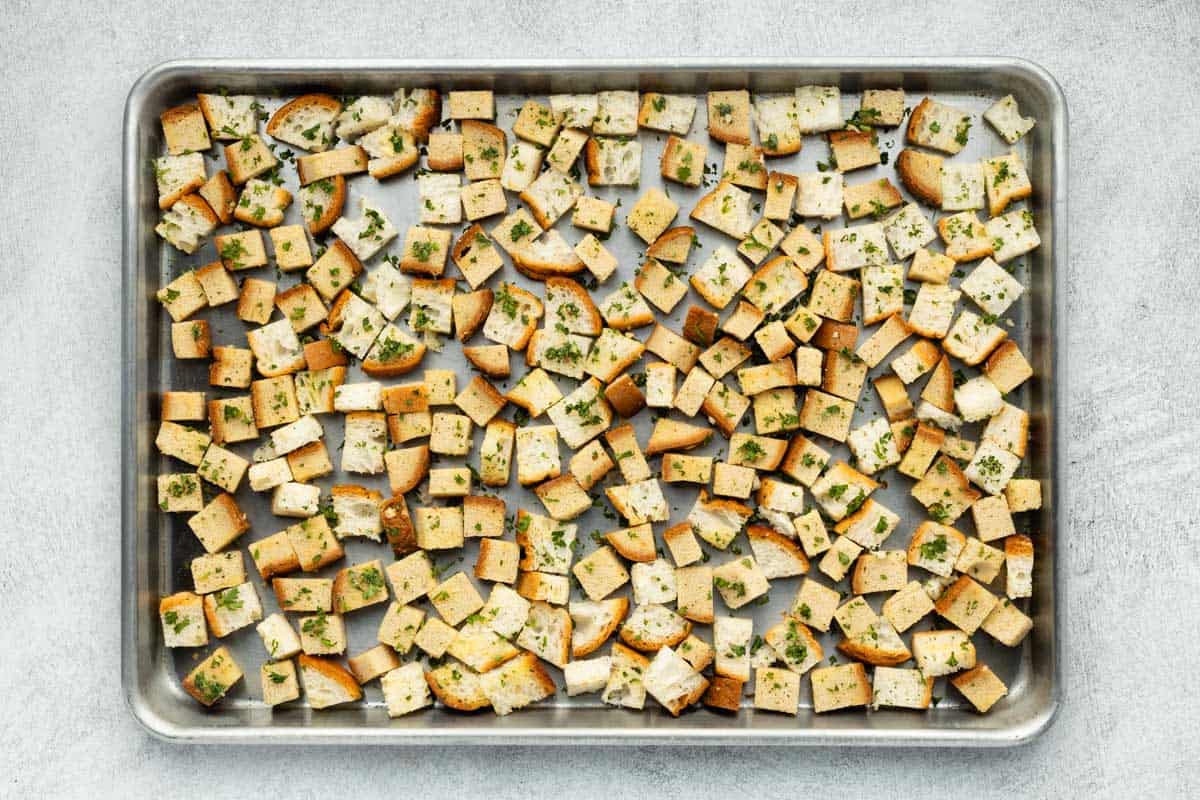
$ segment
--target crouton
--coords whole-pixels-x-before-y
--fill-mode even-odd
[[[1010,144],[1014,144],[1036,125],[1036,120],[1031,117],[1025,117],[1021,115],[1015,98],[1010,94],[992,104],[983,114],[983,118]]]
[[[605,398],[622,418],[630,418],[639,412],[646,404],[645,396],[632,377],[625,373],[606,387],[604,393]]]
[[[750,144],[751,105],[749,92],[745,90],[732,90],[730,91],[710,91],[707,95],[707,114],[709,135],[716,140],[728,143]]]
[[[346,195],[346,181],[343,175],[338,174],[301,186],[298,195],[302,218],[311,234],[317,235],[326,231],[340,218]]]
[[[755,223],[751,213],[752,199],[750,195],[727,180],[722,180],[712,191],[702,197],[690,213],[691,218],[710,226],[740,241],[746,238]]]
[[[951,679],[950,683],[964,695],[980,713],[985,713],[997,702],[1007,694],[1007,688],[988,666],[982,664]]]
[[[586,359],[585,372],[605,383],[611,382],[622,372],[638,360],[644,351],[644,345],[635,338],[606,326]]]
[[[462,121],[461,128],[463,139],[463,156],[465,176],[470,181],[493,179],[499,179],[503,173],[507,150],[507,136],[501,129],[491,124],[474,119]]]
[[[696,99],[690,95],[670,95],[653,92],[647,92],[642,95],[641,105],[638,114],[638,125],[643,128],[670,133],[685,135],[689,132],[697,105]]]
[[[588,134],[582,130],[564,129],[559,132],[544,161],[553,169],[561,173],[569,173],[574,167],[577,160],[584,149],[589,139]]]
[[[589,186],[633,186],[639,184],[641,172],[642,148],[641,143],[632,139],[592,138],[587,140],[584,150],[584,158]]]
[[[649,521],[667,521],[670,512],[657,480],[653,478],[627,485],[610,487],[605,490],[607,497],[630,525],[637,526]]]
[[[660,162],[660,173],[664,178],[691,187],[697,187],[701,184],[705,167],[706,147],[703,143],[689,141],[673,135],[668,137]]]

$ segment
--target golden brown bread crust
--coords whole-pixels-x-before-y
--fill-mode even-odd
[[[745,530],[749,539],[769,542],[781,549],[786,550],[791,556],[797,560],[800,566],[801,573],[807,573],[809,569],[809,561],[798,542],[766,526],[751,525]]]
[[[302,653],[298,657],[298,665],[301,670],[309,669],[340,685],[353,700],[359,700],[362,696],[361,688],[352,674],[338,662],[329,659],[310,656]]]
[[[474,292],[454,294],[452,300],[454,323],[456,330],[456,337],[461,341],[466,341],[482,327],[492,307],[494,296],[493,290],[485,288]]]
[[[703,704],[707,707],[723,711],[738,713],[740,707],[744,682],[735,678],[718,675],[714,675],[706,688],[703,698]]]
[[[330,95],[319,93],[312,93],[299,96],[279,108],[269,119],[266,126],[266,134],[276,137],[282,126],[293,113],[311,107],[321,108],[336,117],[342,110],[342,103]]]
[[[406,449],[411,454],[410,458],[414,460],[414,467],[410,469],[406,480],[391,486],[393,496],[398,497],[416,488],[429,472],[430,454],[429,448],[426,444]],[[392,473],[389,469],[389,480]]]
[[[896,158],[896,170],[903,185],[918,199],[931,206],[940,207],[942,202],[941,170],[943,162],[942,157],[924,152],[905,148]]]
[[[415,529],[407,507],[406,501],[403,495],[397,495],[384,501],[380,507],[380,514],[383,531],[397,558],[408,555],[419,549],[417,543]]]
[[[328,338],[304,344],[304,353],[307,369],[314,371],[337,366],[344,367],[349,363],[344,351],[334,348],[332,341]]]
[[[648,522],[643,525],[620,529],[603,535],[608,544],[618,553],[627,560],[637,562],[649,562],[654,561],[657,555],[655,549],[652,533],[652,527]],[[631,532],[638,534],[634,537]]]
[[[493,378],[506,378],[510,376],[511,370],[509,361],[508,348],[504,345],[487,345],[475,347],[462,347],[465,356],[473,365],[486,375]]]
[[[954,413],[955,409],[953,372],[948,358],[943,354],[921,393],[920,397],[947,413]]]
[[[711,438],[713,432],[711,428],[695,426],[668,418],[662,418],[657,421],[645,450],[645,455],[649,456],[659,453],[671,451],[686,451],[699,446]]]
[[[626,418],[632,417],[645,407],[645,396],[633,380],[628,374],[623,374],[607,386],[604,393],[605,398],[613,407],[621,417]]]
[[[583,642],[577,647],[572,647],[572,658],[578,659],[586,656],[598,649],[608,640],[624,620],[628,612],[629,604],[629,597],[609,598],[600,602],[611,609],[613,613],[609,621],[591,641]],[[641,661],[643,657],[629,650],[618,643],[614,643],[613,647],[632,653],[631,657]]]
[[[820,349],[830,351],[839,351],[844,348],[855,351],[859,328],[852,323],[842,323],[827,319],[820,324],[817,331],[810,340],[809,344]]]
[[[450,685],[443,686],[435,673],[439,673],[439,669],[423,673],[431,692],[438,700],[448,708],[458,711],[467,712],[475,711],[489,707],[490,703],[482,691],[472,694],[453,692],[454,687]]]
[[[344,205],[346,194],[346,181],[344,175],[336,175],[326,179],[333,182],[333,192],[329,194],[329,199],[324,208],[322,215],[318,218],[305,220],[309,232],[315,236],[328,230],[341,215]]]
[[[524,248],[519,248],[511,253],[512,262],[517,271],[534,280],[546,281],[552,278],[580,273],[585,269],[585,263],[575,255],[572,262],[552,262],[536,258]],[[538,220],[539,224],[546,228],[551,227]]]
[[[578,306],[580,315],[587,319],[587,329],[583,335],[599,336],[603,326],[603,319],[589,292],[579,282],[567,277],[550,277],[545,280],[547,295],[552,291],[566,293],[571,295],[574,303]]]
[[[648,248],[646,252],[647,257],[668,263],[681,264],[686,262],[695,236],[695,228],[688,226],[677,226],[664,231]]]
[[[683,337],[695,344],[704,347],[712,346],[719,324],[719,315],[694,304],[689,307],[682,330]]]

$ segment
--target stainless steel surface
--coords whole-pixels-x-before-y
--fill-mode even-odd
[[[1059,666],[1061,598],[1056,561],[1057,511],[1065,506],[1058,444],[1064,439],[1059,410],[1063,313],[1054,281],[1066,255],[1066,108],[1059,88],[1041,68],[1013,59],[693,61],[689,60],[637,62],[200,61],[172,62],[149,71],[131,90],[125,117],[124,295],[123,686],[134,715],[151,731],[169,739],[187,741],[388,743],[613,742],[1008,745],[1029,740],[1047,727],[1062,699]],[[493,88],[498,94],[498,117],[507,129],[522,96],[610,87],[702,93],[710,88],[747,87],[756,92],[786,91],[804,82],[840,84],[845,112],[857,107],[856,94],[862,87],[904,86],[911,106],[924,92],[972,111],[977,120],[964,159],[1006,149],[978,115],[997,97],[1012,93],[1039,125],[1019,144],[1036,191],[1030,202],[1043,242],[1016,274],[1030,288],[1011,312],[1011,335],[1028,355],[1038,377],[1017,392],[1017,402],[1032,413],[1028,473],[1043,479],[1044,509],[1029,517],[1038,557],[1034,597],[1028,608],[1036,627],[1021,647],[1011,652],[977,634],[980,655],[1009,685],[1009,697],[986,716],[975,715],[940,679],[933,692],[944,699],[930,712],[856,711],[813,715],[806,679],[797,718],[744,709],[735,717],[697,709],[675,720],[650,704],[644,713],[606,708],[594,695],[568,699],[563,694],[506,718],[434,709],[389,721],[377,685],[367,686],[363,703],[317,712],[296,704],[271,710],[258,702],[257,667],[266,654],[252,629],[225,640],[248,675],[214,711],[204,711],[181,691],[178,680],[194,662],[192,650],[164,650],[156,617],[158,596],[191,586],[186,563],[201,550],[181,516],[158,514],[153,477],[167,467],[153,448],[160,390],[208,389],[205,367],[171,358],[168,321],[153,297],[165,277],[214,259],[211,243],[190,258],[161,245],[152,230],[158,215],[153,177],[145,162],[162,150],[158,112],[198,91],[225,89],[271,98],[316,89],[348,94],[387,93],[402,85]],[[380,184],[366,177],[351,181],[347,210],[363,195],[380,203],[400,230],[412,220],[416,185],[406,174]],[[606,243],[621,260],[620,272],[594,293],[600,298],[632,275],[641,260],[640,241],[622,227]],[[381,606],[347,617],[351,655],[372,645]],[[241,503],[254,524],[239,547],[285,527],[258,498]],[[768,164],[789,172],[810,171],[828,152],[818,137],[806,137],[803,152]],[[214,344],[241,342],[246,328],[228,309],[201,312],[213,324]],[[757,631],[791,602],[798,579],[776,580],[770,604],[754,610]],[[894,480],[881,499],[909,520],[922,511],[908,496],[908,480]],[[340,566],[390,554],[385,545],[351,541],[344,561],[322,572],[331,576]],[[643,186],[657,185],[658,136],[644,134]],[[587,532],[620,526],[594,509],[577,521],[585,552],[593,548]],[[674,521],[689,511],[695,491],[666,486]],[[442,356],[427,355],[425,366],[453,364],[463,377],[469,375],[454,344]],[[683,218],[703,191],[669,186]],[[533,493],[514,488],[501,493],[510,505],[541,509]],[[726,236],[696,226],[705,249],[693,255],[693,265]],[[332,458],[341,439],[340,421],[322,417]],[[902,131],[881,131],[881,144],[894,156],[902,146]],[[638,192],[601,187],[588,193],[623,198],[626,211]],[[852,174],[851,183],[892,172],[891,165]],[[677,330],[692,295],[663,321]],[[894,533],[886,547],[904,546],[911,524]],[[267,614],[274,610],[274,598],[255,575]],[[469,544],[462,562],[449,570],[472,568],[475,548]],[[702,102],[691,138],[705,138]],[[870,415],[879,405],[868,389],[860,406]],[[643,443],[652,420],[646,412],[636,422]],[[718,435],[707,453],[722,455],[727,442]],[[709,163],[720,165],[720,147],[710,145]],[[528,286],[528,282],[506,267],[504,277]],[[386,490],[386,480],[358,481]],[[835,636],[820,637],[830,654]],[[281,286],[298,280],[285,274]]]

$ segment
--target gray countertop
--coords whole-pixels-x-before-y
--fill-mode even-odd
[[[695,2],[428,3],[408,9],[381,3],[293,3],[281,8],[222,2],[176,7],[158,1],[37,4],[16,0],[4,8],[0,143],[0,275],[9,313],[0,316],[0,374],[4,374],[0,499],[7,510],[8,555],[0,564],[6,631],[0,674],[6,695],[0,730],[0,796],[64,796],[121,788],[131,796],[324,796],[389,790],[428,796],[612,796],[620,785],[655,794],[801,796],[853,786],[862,796],[1119,796],[1195,796],[1200,790],[1200,745],[1193,729],[1200,703],[1189,679],[1200,654],[1194,629],[1200,584],[1200,536],[1196,532],[1197,419],[1194,389],[1200,370],[1192,323],[1200,298],[1193,241],[1200,216],[1200,139],[1193,130],[1200,113],[1200,15],[1194,2],[1008,2],[974,6],[909,2],[822,7],[804,14],[794,2],[730,3],[708,10]],[[334,748],[245,750],[167,745],[144,734],[125,709],[119,679],[119,406],[120,121],[127,88],[152,63],[187,56],[536,56],[1015,55],[1038,61],[1060,80],[1070,104],[1070,260],[1059,266],[1069,314],[1067,348],[1070,504],[1060,552],[1070,591],[1065,600],[1065,705],[1054,727],[1028,747],[996,752],[660,748],[352,750]]]

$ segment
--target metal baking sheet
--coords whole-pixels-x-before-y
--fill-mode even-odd
[[[421,61],[175,61],[150,69],[130,90],[124,124],[124,388],[122,672],[124,691],[135,717],[157,736],[176,741],[389,744],[458,743],[754,743],[999,746],[1026,742],[1048,727],[1061,701],[1059,624],[1062,594],[1057,564],[1059,510],[1065,507],[1060,453],[1061,427],[1063,307],[1055,285],[1066,254],[1066,107],[1060,88],[1042,68],[1016,58],[840,59],[445,62]],[[235,394],[208,387],[206,362],[180,362],[170,355],[169,320],[153,297],[158,288],[180,272],[216,259],[211,241],[191,257],[161,243],[152,230],[158,219],[155,183],[147,161],[162,152],[159,112],[204,90],[256,94],[270,111],[287,97],[310,90],[352,95],[389,94],[399,86],[494,89],[499,123],[508,130],[526,96],[620,88],[697,94],[701,99],[690,138],[706,140],[703,93],[711,89],[745,88],[764,95],[811,83],[840,85],[845,117],[856,109],[862,88],[903,86],[909,107],[926,94],[973,112],[975,127],[959,161],[1004,151],[1004,143],[978,115],[993,101],[1011,92],[1038,124],[1018,145],[1036,191],[1029,202],[1043,242],[1016,272],[1028,289],[1007,316],[1014,322],[1009,332],[1032,362],[1037,377],[1017,391],[1015,401],[1032,414],[1027,473],[1043,479],[1044,508],[1027,516],[1037,555],[1034,596],[1027,606],[1036,627],[1019,649],[1002,648],[981,633],[975,637],[981,662],[991,665],[1009,687],[1009,696],[987,715],[976,715],[940,678],[935,685],[936,707],[924,713],[895,710],[812,713],[809,680],[804,681],[798,717],[755,711],[747,699],[739,715],[727,715],[699,708],[673,719],[650,701],[642,712],[606,707],[595,694],[568,699],[564,692],[508,717],[450,712],[440,706],[394,720],[388,719],[377,682],[365,687],[364,701],[314,713],[300,701],[272,709],[261,704],[257,668],[266,654],[251,628],[225,639],[247,675],[213,710],[204,710],[181,691],[179,680],[208,649],[164,649],[156,610],[159,596],[192,587],[187,565],[202,550],[181,516],[157,513],[155,475],[172,467],[153,447],[162,390],[206,390],[211,396]],[[414,220],[416,185],[410,173],[381,183],[365,176],[349,181],[348,213],[364,194],[381,205],[401,231]],[[645,132],[641,189],[589,188],[589,193],[608,199],[622,198],[624,211],[650,185],[662,185],[656,165],[665,136]],[[620,259],[619,273],[594,292],[597,299],[634,275],[645,246],[622,225],[605,244]],[[253,527],[238,543],[244,553],[248,543],[286,527],[245,486],[238,492]],[[348,615],[349,655],[373,646],[382,605]],[[768,167],[794,173],[813,170],[829,153],[821,137],[808,136],[799,155],[769,160]],[[799,578],[775,580],[768,605],[751,609],[757,633],[791,604]],[[213,344],[243,343],[245,326],[228,307],[200,312],[213,326]],[[903,128],[879,131],[889,165],[850,174],[852,183],[893,173],[894,157],[903,146]],[[925,518],[901,479],[875,496],[909,520]],[[320,573],[330,577],[343,565],[392,556],[386,545],[350,539],[346,558]],[[424,365],[456,369],[461,387],[472,375],[455,343],[427,356]],[[576,521],[585,553],[595,547],[588,534],[622,525],[595,508]],[[663,484],[675,522],[687,515],[696,490]],[[514,481],[501,495],[514,508],[541,509],[533,494]],[[679,225],[704,190],[665,186],[680,208]],[[434,559],[450,569],[471,571],[477,545],[470,541],[462,554]],[[691,269],[725,236],[696,224],[703,250],[692,254]],[[332,458],[342,438],[340,415],[323,416]],[[678,331],[688,305],[701,300],[692,291],[663,322]],[[267,614],[275,610],[274,598],[245,556]],[[857,420],[878,413],[877,398],[867,386]],[[653,415],[645,412],[634,420],[642,443],[647,438]],[[906,545],[912,524],[893,533],[888,549]],[[719,434],[703,453],[722,457],[728,444]],[[719,170],[723,147],[710,141],[708,162]],[[356,481],[388,493],[385,475]],[[507,266],[502,275],[530,288],[532,283]],[[558,227],[574,242],[583,235],[562,220]],[[820,636],[828,656],[836,640],[832,633]],[[281,278],[281,290],[300,279],[294,272]],[[253,442],[232,447],[249,458]],[[326,490],[339,475],[317,482]]]

